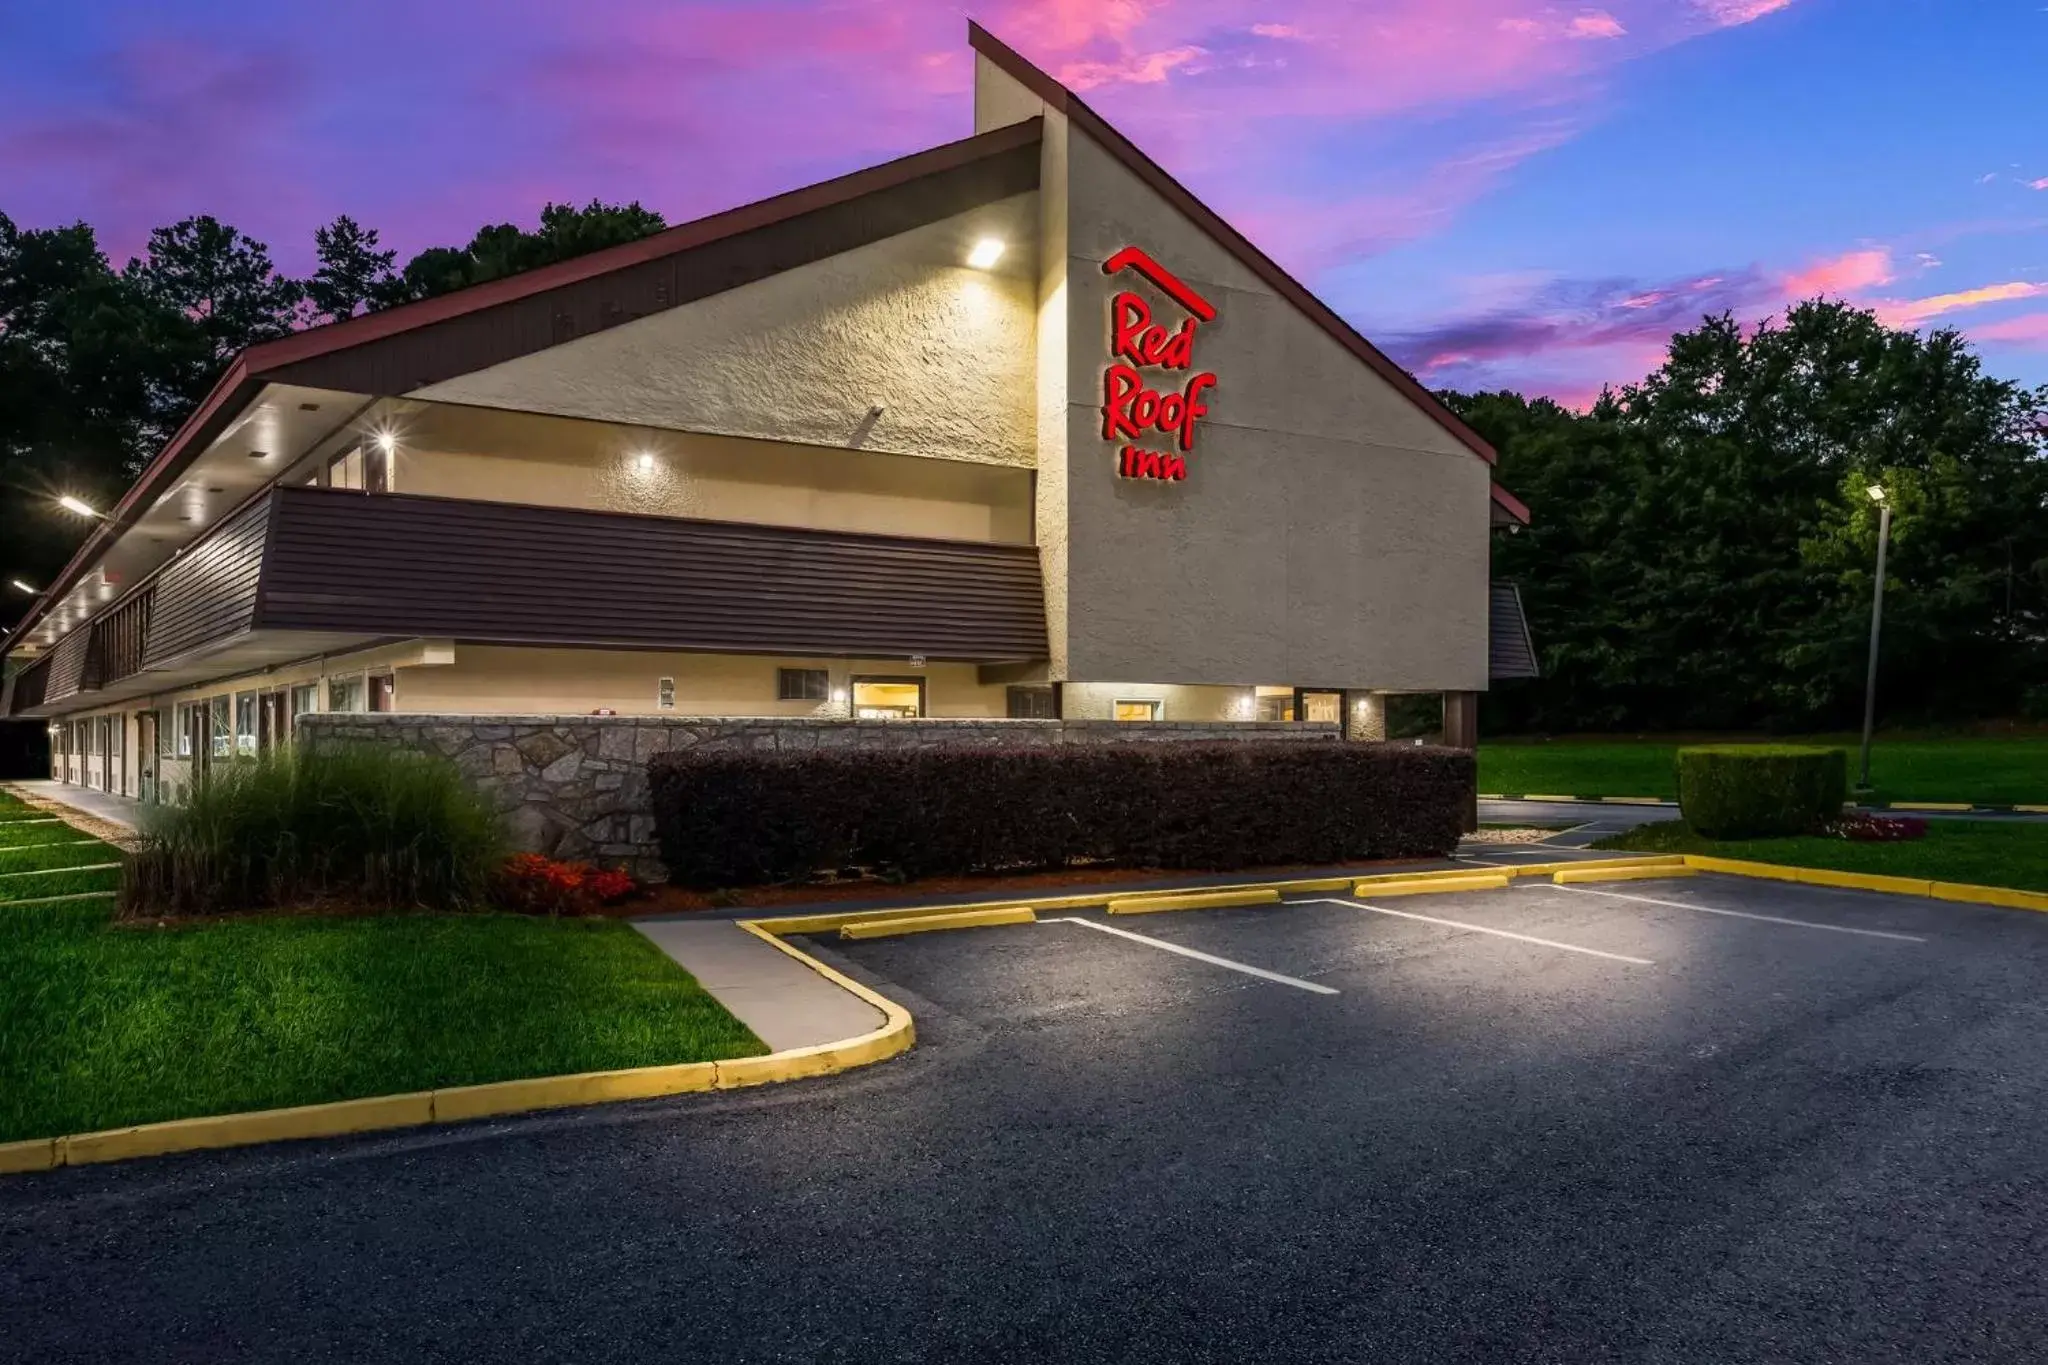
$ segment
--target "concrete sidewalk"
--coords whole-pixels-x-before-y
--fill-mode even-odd
[[[886,1020],[880,1011],[729,920],[692,919],[651,919],[634,921],[633,926],[688,971],[736,1017],[774,1051],[838,1042],[880,1028]]]
[[[136,800],[80,786],[48,780],[22,780],[4,783],[0,786],[31,804],[48,809],[95,836],[120,842],[131,840],[138,830],[141,804]]]

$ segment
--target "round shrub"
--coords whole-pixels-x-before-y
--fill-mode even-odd
[[[1839,817],[1846,794],[1846,755],[1842,750],[1779,745],[1732,745],[1682,748],[1676,757],[1681,814],[1695,833],[1712,839],[1743,839],[1806,834]]]

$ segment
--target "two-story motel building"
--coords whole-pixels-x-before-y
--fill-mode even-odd
[[[5,714],[52,718],[58,777],[130,795],[163,796],[204,767],[282,743],[306,711],[987,717],[1339,721],[1353,737],[1375,737],[1388,693],[1443,693],[1448,740],[1471,743],[1475,697],[1495,674],[1527,671],[1527,638],[1513,590],[1489,587],[1489,529],[1527,516],[1490,478],[1493,451],[1407,375],[1058,83],[976,27],[974,136],[558,265],[251,347],[38,601],[16,636]]]

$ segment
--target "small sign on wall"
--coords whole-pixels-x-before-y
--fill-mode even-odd
[[[674,677],[663,677],[658,679],[657,696],[657,705],[660,710],[671,710],[675,708],[675,700],[676,690]]]

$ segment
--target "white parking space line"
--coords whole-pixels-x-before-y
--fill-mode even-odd
[[[1864,929],[1735,910],[1692,903],[1589,888],[1584,886],[1543,884],[1540,889],[1561,891],[1598,896],[1787,926],[1920,944],[1927,942],[1926,938],[1902,933]]]
[[[1074,917],[1058,917],[1039,921],[1043,923],[1072,924],[1163,950],[1173,954],[1236,971],[1265,980],[1324,995],[1335,995],[1340,993],[1334,988],[1273,972],[1229,959],[1205,953],[1165,941],[1093,921]]]
[[[1368,904],[1362,901],[1324,898],[1313,901],[1296,901],[1289,904],[1320,903],[1343,906],[1389,916],[1463,930],[1645,967],[1656,966],[1653,961],[1470,923],[1439,918]]]

